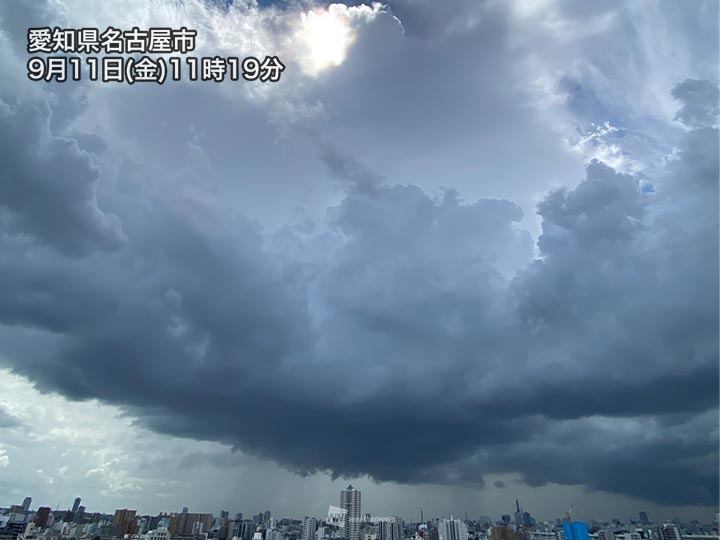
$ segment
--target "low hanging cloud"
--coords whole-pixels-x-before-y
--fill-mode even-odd
[[[117,249],[124,239],[118,216],[101,211],[96,202],[96,192],[99,170],[88,153],[80,149],[77,141],[71,138],[53,135],[50,130],[50,108],[49,103],[37,100],[13,106],[0,100],[0,145],[5,156],[3,173],[0,177],[0,219],[10,231],[30,234],[47,241],[68,254],[82,255],[94,250],[107,251]]]
[[[636,178],[593,161],[579,186],[550,193],[538,207],[543,220],[539,258],[533,259],[532,238],[516,226],[523,214],[515,204],[501,200],[464,201],[452,190],[434,199],[413,185],[392,185],[377,179],[371,191],[352,181],[344,198],[311,233],[290,227],[274,238],[238,216],[230,228],[225,218],[170,196],[121,213],[128,240],[123,249],[83,260],[56,256],[51,246],[64,247],[65,237],[41,236],[49,246],[32,255],[6,238],[0,272],[4,286],[0,314],[5,362],[43,387],[79,399],[96,398],[123,406],[142,423],[159,432],[221,442],[303,472],[326,471],[342,476],[369,475],[379,480],[484,485],[483,473],[519,472],[528,484],[571,483],[666,503],[716,503],[717,437],[717,238],[717,131],[707,121],[691,130],[651,192]],[[675,89],[686,110],[698,110],[698,93],[684,93],[687,82]],[[292,243],[300,257],[289,257],[285,244]],[[330,161],[333,172],[343,172],[337,157]]]

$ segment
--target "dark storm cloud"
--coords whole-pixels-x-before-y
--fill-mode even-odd
[[[32,235],[71,255],[81,255],[93,250],[114,250],[124,241],[118,216],[104,213],[97,205],[95,193],[99,172],[88,153],[80,149],[76,140],[53,134],[50,129],[50,105],[40,100],[13,105],[0,101],[0,149],[3,166],[0,176],[0,217],[6,230]]]
[[[311,260],[292,264],[263,248],[263,232],[238,217],[230,229],[221,217],[170,196],[125,211],[129,247],[87,264],[75,260],[24,258],[19,246],[0,268],[7,289],[2,304],[3,323],[63,332],[47,349],[37,346],[32,360],[12,364],[14,369],[73,398],[98,398],[125,406],[140,422],[159,432],[223,442],[304,473],[323,469],[341,477],[367,473],[379,480],[484,485],[483,472],[520,472],[528,484],[571,483],[668,503],[714,503],[715,440],[697,437],[695,416],[646,440],[641,424],[679,413],[700,413],[717,407],[717,353],[717,241],[717,187],[704,176],[718,172],[712,151],[718,131],[705,127],[688,134],[709,139],[703,148],[697,140],[676,157],[653,195],[642,191],[635,178],[594,162],[578,188],[551,193],[538,207],[543,219],[541,256],[508,284],[507,277],[531,258],[531,238],[514,227],[522,212],[509,201],[487,200],[464,204],[453,191],[433,200],[415,186],[377,186],[368,192],[354,183],[341,203],[328,211],[327,234],[296,238]],[[597,429],[598,415],[639,420],[626,430]],[[361,166],[335,156],[328,165],[339,175],[354,177]],[[186,468],[209,460],[193,454],[182,462]],[[209,462],[229,467],[234,459],[214,457]]]
[[[545,485],[551,477],[553,482],[586,485],[594,489],[615,493],[619,491],[631,496],[667,504],[695,501],[711,505],[717,500],[717,438],[712,435],[718,424],[718,413],[713,410],[699,416],[681,427],[672,430],[656,429],[653,418],[643,417],[637,419],[645,435],[638,433],[636,437],[619,436],[600,423],[582,422],[560,423],[551,427],[539,438],[534,438],[519,444],[508,445],[470,464],[474,466],[482,462],[487,467],[522,472],[524,480],[531,486]],[[653,432],[658,438],[647,437]]]
[[[122,406],[143,425],[161,433],[222,442],[240,451],[275,460],[295,472],[328,471],[335,476],[368,474],[378,480],[483,486],[485,473],[519,473],[527,484],[569,483],[665,503],[716,504],[717,450],[717,133],[707,84],[688,81],[673,92],[682,103],[678,118],[693,127],[648,194],[634,176],[621,174],[598,162],[591,163],[578,187],[551,192],[538,205],[543,227],[534,261],[532,236],[519,228],[523,210],[509,200],[464,201],[453,189],[433,198],[416,186],[385,183],[358,159],[330,148],[320,155],[331,174],[343,182],[347,192],[321,223],[287,228],[274,235],[224,206],[192,200],[179,190],[155,191],[145,178],[123,178],[134,185],[111,202],[119,220],[103,212],[94,195],[99,172],[83,148],[106,148],[113,142],[79,134],[77,140],[54,133],[49,107],[30,101],[5,106],[0,134],[5,154],[0,199],[9,219],[0,247],[0,337],[2,361],[47,389],[78,399],[96,398]],[[425,2],[413,22],[410,13],[401,17],[407,31],[419,35],[468,26]],[[233,466],[238,454],[190,454],[180,466]],[[417,66],[410,73],[418,103],[433,97]],[[583,113],[598,105],[588,89],[569,87]],[[409,109],[396,117],[421,131],[428,121]],[[373,107],[393,115],[382,89],[371,89]],[[29,248],[20,232],[44,241]],[[405,99],[407,88],[398,87],[394,99]],[[449,74],[456,68],[438,61]],[[435,144],[436,132],[424,137]]]

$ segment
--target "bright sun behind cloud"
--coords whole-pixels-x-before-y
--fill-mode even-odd
[[[354,38],[354,33],[350,25],[350,20],[346,13],[339,9],[333,9],[336,5],[332,5],[326,10],[315,10],[302,14],[302,21],[298,36],[307,48],[307,56],[304,69],[310,73],[316,74],[330,67],[339,66],[345,59],[348,49]]]

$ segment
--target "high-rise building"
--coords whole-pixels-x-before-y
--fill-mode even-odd
[[[211,531],[214,518],[212,514],[204,513],[192,513],[183,511],[183,513],[174,515],[169,528],[172,536],[191,536],[200,532]]]
[[[346,540],[359,540],[361,505],[361,492],[353,488],[350,484],[347,489],[340,491],[340,508],[346,509],[345,522],[345,530],[344,532]]]
[[[76,497],[78,498],[75,498],[72,508],[71,512],[75,513],[77,512],[81,502],[81,498],[80,497]]]
[[[452,518],[450,519],[443,519],[438,524],[438,534],[439,540],[468,540],[468,533],[467,526],[461,520]]]
[[[402,540],[401,530],[399,517],[395,516],[392,520],[384,520],[378,523],[378,540]]]
[[[31,497],[25,497],[22,506],[24,512],[28,512],[30,508],[31,502],[32,501]]]
[[[233,535],[241,539],[246,540],[250,540],[252,537],[256,529],[256,525],[249,520],[243,520],[241,521],[235,521],[233,525]]]
[[[44,528],[49,526],[49,518],[52,510],[48,507],[40,507],[37,512],[35,516],[34,522],[37,527]]]
[[[614,534],[612,530],[608,529],[604,529],[606,530],[599,530],[597,533],[598,536],[598,540],[615,540]]]
[[[563,529],[565,536],[565,540],[590,540],[588,528],[586,522],[575,521],[571,522],[565,521],[563,524]]]
[[[516,511],[514,515],[516,528],[520,529],[523,525],[523,513],[521,509],[520,508],[518,499],[516,499]]]
[[[491,540],[516,540],[515,531],[511,527],[505,526],[497,526],[491,528]]]
[[[303,533],[302,540],[316,540],[317,520],[313,517],[305,516],[303,523]]]
[[[112,523],[116,536],[122,537],[126,534],[136,534],[137,530],[136,515],[136,510],[122,509],[115,510]]]
[[[83,523],[84,520],[85,508],[83,505],[80,505],[74,515],[73,520],[74,518],[74,523]],[[142,531],[140,532],[144,532],[146,531]]]
[[[643,523],[650,523],[649,517],[647,513],[644,511],[640,511],[639,514],[640,522]]]

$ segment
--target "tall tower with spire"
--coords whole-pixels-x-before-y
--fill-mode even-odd
[[[353,488],[350,484],[346,489],[340,492],[340,507],[346,510],[345,521],[345,536],[346,540],[359,540],[361,516],[361,492]]]
[[[520,508],[518,499],[516,499],[516,511],[514,515],[516,528],[518,529],[522,528],[524,523],[522,510]]]

